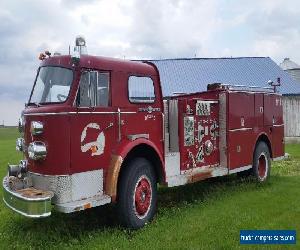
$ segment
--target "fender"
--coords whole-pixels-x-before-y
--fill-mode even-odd
[[[111,160],[108,171],[106,176],[105,185],[105,193],[110,196],[111,196],[112,200],[112,202],[116,202],[117,188],[118,180],[123,161],[131,150],[135,147],[142,144],[145,144],[149,146],[154,149],[154,150],[157,154],[162,164],[163,168],[164,175],[165,175],[164,164],[163,156],[162,155],[154,143],[147,139],[143,138],[140,138],[133,141],[125,140],[124,140],[119,144],[115,150],[114,154],[112,154]]]
[[[254,145],[253,143],[253,149],[252,151],[254,155],[256,145],[258,141],[259,137],[263,136],[267,138],[269,142],[268,148],[269,146],[270,148],[270,157],[272,154],[272,143],[267,133],[263,132],[261,132],[256,136],[255,143]]]

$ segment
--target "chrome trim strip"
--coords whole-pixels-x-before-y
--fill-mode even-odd
[[[230,170],[229,169],[229,174],[231,174],[239,172],[245,171],[252,168],[252,165],[246,165],[248,166],[244,166]]]
[[[212,104],[217,104],[220,102],[217,100],[210,100],[196,99],[198,103],[199,102],[200,102]]]
[[[281,127],[285,125],[283,124],[277,124],[279,125],[274,124],[273,127]]]
[[[37,116],[54,115],[61,115],[78,114],[117,114],[120,112],[107,112],[103,111],[103,112],[92,111],[88,111],[84,112],[85,111],[80,111],[78,112],[62,112],[50,113],[52,112],[46,113],[28,113],[23,115],[28,116]],[[125,112],[120,111],[121,114],[135,114],[138,112],[132,111],[123,111]]]
[[[229,132],[242,131],[252,130],[254,128],[240,128],[236,129],[230,129]]]
[[[26,116],[36,116],[51,115],[64,115],[72,113],[73,112],[60,112],[58,113],[27,113],[23,115]]]
[[[117,112],[108,112],[102,111],[104,112],[90,111],[80,111],[78,112],[68,112],[71,114],[114,114]]]
[[[78,112],[69,112],[69,114],[118,114],[119,112],[119,111],[115,112],[111,111],[113,112],[108,112],[102,111],[104,112],[92,111],[80,111]],[[138,113],[133,111],[131,112],[127,111],[129,112],[123,111],[125,112],[120,111],[120,113],[123,114],[133,114]]]
[[[28,173],[40,176],[47,177],[68,177],[71,175],[50,175],[38,173],[33,172],[29,171],[28,172]]]

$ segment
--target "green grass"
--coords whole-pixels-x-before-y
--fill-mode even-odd
[[[262,186],[248,179],[240,179],[235,176],[231,176],[213,179],[190,185],[170,189],[164,188],[159,189],[159,209],[154,221],[141,230],[135,231],[129,231],[119,226],[116,217],[115,208],[110,205],[73,214],[61,214],[54,212],[52,216],[45,219],[34,220],[23,217],[12,212],[0,201],[0,248],[37,248],[112,249],[130,248],[135,249],[145,248],[150,249],[168,249],[172,248],[181,249],[234,249],[238,248],[261,249],[282,249],[283,246],[270,245],[266,246],[239,246],[239,230],[244,229],[296,229],[298,233],[297,245],[287,248],[300,248],[299,234],[300,230],[300,145],[286,145],[286,151],[292,155],[289,160],[273,163],[270,181]],[[6,173],[7,162],[16,163],[23,156],[15,151],[15,139],[18,135],[16,129],[0,129],[0,175],[1,179]]]

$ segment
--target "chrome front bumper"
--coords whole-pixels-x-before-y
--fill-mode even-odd
[[[52,210],[51,200],[53,196],[53,192],[49,191],[44,191],[33,188],[28,188],[20,189],[15,191],[10,189],[9,181],[9,177],[5,176],[3,180],[3,200],[6,205],[11,209],[16,212],[24,216],[34,218],[39,218],[46,217],[51,215],[51,208]]]
[[[6,205],[14,211],[27,217],[36,218],[46,217],[51,215],[51,209],[54,210],[65,213],[71,213],[86,209],[103,205],[111,202],[111,197],[103,193],[103,170],[96,170],[73,174],[71,175],[45,175],[29,172],[23,173],[21,177],[17,177],[20,173],[11,168],[11,176],[6,176],[3,180],[3,199]]]

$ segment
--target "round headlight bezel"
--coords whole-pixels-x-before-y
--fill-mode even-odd
[[[44,160],[46,158],[47,154],[47,149],[45,143],[40,141],[37,141],[30,143],[27,150],[28,156],[30,159],[35,160]]]

